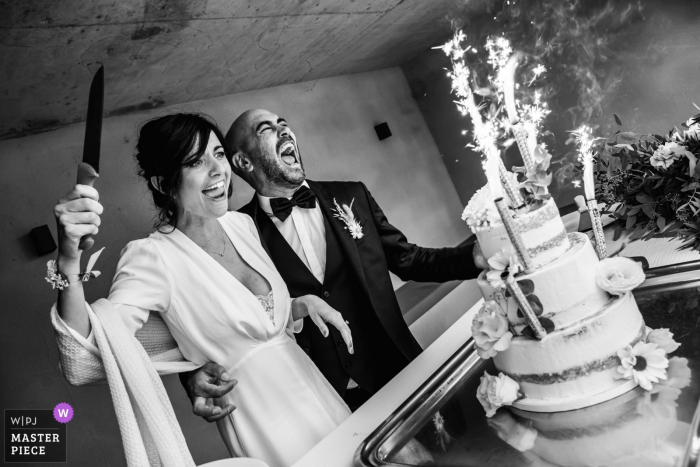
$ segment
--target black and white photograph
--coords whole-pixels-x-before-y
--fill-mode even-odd
[[[0,338],[0,404],[4,419],[4,464],[130,467],[518,467],[700,467],[700,0],[0,0],[0,298],[4,304]]]

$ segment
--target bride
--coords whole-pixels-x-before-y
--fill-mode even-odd
[[[141,127],[137,149],[138,172],[146,180],[160,214],[156,232],[146,238],[130,242],[122,252],[108,298],[131,333],[140,330],[152,310],[161,314],[185,359],[200,365],[213,361],[222,364],[239,383],[220,403],[236,405],[226,429],[220,430],[230,451],[237,455],[258,458],[273,467],[291,465],[350,415],[349,409],[294,340],[295,322],[308,314],[326,336],[325,321],[341,330],[350,354],[353,347],[349,329],[340,314],[315,295],[291,299],[285,284],[262,246],[251,218],[238,212],[228,212],[228,199],[232,193],[230,156],[222,144],[223,136],[215,124],[199,114],[175,114],[151,120]],[[81,253],[79,246],[82,237],[97,234],[103,209],[96,189],[78,184],[53,209],[58,222],[59,253],[56,272],[70,284],[58,293],[57,313],[84,348],[95,343],[79,273]]]

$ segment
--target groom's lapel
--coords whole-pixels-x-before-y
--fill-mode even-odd
[[[290,274],[298,278],[302,277],[316,283],[319,282],[299,257],[280,232],[273,222],[260,206],[256,195],[250,206],[246,206],[245,212],[251,216],[255,223],[261,239],[261,243],[285,281],[290,285],[291,281]]]
[[[330,190],[321,183],[307,180],[309,186],[316,196],[323,215],[326,220],[326,225],[330,226],[332,232],[356,274],[360,279],[365,288],[368,290],[367,283],[356,244],[349,231],[346,229],[343,221],[335,217],[332,209],[335,208],[334,199],[337,199]],[[337,201],[341,203],[343,202],[348,203],[351,201],[341,198]],[[327,231],[326,236],[328,237],[330,233]],[[327,247],[327,255],[330,254]],[[329,244],[327,239],[327,245]]]

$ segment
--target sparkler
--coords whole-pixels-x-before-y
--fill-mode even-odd
[[[504,187],[507,195],[510,199],[512,205],[518,209],[522,208],[525,203],[517,188],[512,182],[500,158],[496,144],[498,130],[495,126],[495,122],[489,121],[485,122],[480,113],[480,109],[476,104],[469,80],[470,76],[470,70],[463,62],[463,55],[466,50],[461,48],[461,42],[466,38],[460,30],[452,40],[445,44],[441,49],[450,56],[453,63],[453,71],[447,74],[452,78],[452,89],[461,100],[455,102],[462,112],[470,117],[473,123],[476,148],[484,154],[489,161],[492,157],[498,158],[500,164],[498,168],[499,177],[489,181],[490,188],[500,190],[500,184]],[[512,52],[509,42],[505,39],[501,38],[494,40],[489,40],[487,47],[489,51],[489,62],[497,69],[503,66]]]
[[[500,73],[499,81],[503,84],[503,90],[506,108],[512,131],[515,138],[525,166],[528,172],[534,172],[536,168],[536,163],[528,145],[529,132],[520,121],[517,110],[515,100],[515,71],[520,60],[524,55],[518,52],[513,54],[502,69]]]
[[[591,128],[584,126],[574,132],[579,148],[580,154],[584,167],[584,188],[586,203],[591,221],[593,234],[594,232],[595,248],[600,261],[607,257],[607,250],[600,214],[595,196],[595,186],[592,148],[594,140],[591,135]]]

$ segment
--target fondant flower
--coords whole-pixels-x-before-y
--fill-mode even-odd
[[[488,226],[494,224],[501,223],[500,216],[495,206],[494,199],[488,184],[478,190],[472,197],[465,208],[462,214],[462,220],[466,221],[469,226],[473,229],[477,227]],[[511,206],[510,199],[506,197],[506,205]],[[515,177],[515,173],[510,175]]]
[[[494,356],[500,351],[506,350],[509,346],[513,335],[509,330],[507,318],[501,313],[495,301],[487,301],[482,307],[474,318],[472,324],[472,335],[475,341],[477,353],[482,359],[488,359]]]
[[[684,156],[689,159],[689,176],[693,174],[695,170],[695,166],[697,162],[695,155],[676,142],[668,142],[657,148],[653,155],[651,157],[649,162],[654,167],[667,169],[677,160]]]
[[[518,257],[512,245],[506,245],[492,257],[487,260],[491,270],[487,272],[487,279],[492,287],[497,290],[502,289],[506,287],[506,283],[509,277],[513,277],[523,269]]]
[[[481,378],[481,382],[477,392],[477,398],[486,411],[486,416],[490,418],[494,415],[499,407],[506,405],[510,405],[522,395],[518,392],[520,388],[518,383],[506,375],[501,372],[498,376],[493,376],[485,372]]]
[[[677,350],[680,346],[677,342],[673,340],[673,333],[670,332],[669,329],[663,328],[652,330],[647,336],[647,341],[651,343],[655,343],[657,347],[663,349],[667,355]]]
[[[511,446],[522,452],[528,451],[533,448],[537,435],[537,431],[528,426],[521,424],[507,411],[502,411],[491,418],[487,420],[488,425],[496,429],[499,438],[503,440]]]
[[[599,263],[596,273],[596,283],[602,289],[613,295],[622,295],[640,285],[645,280],[645,275],[640,264],[628,258],[619,257],[613,258],[606,258]]]
[[[633,379],[644,389],[648,391],[652,389],[652,383],[656,383],[667,378],[666,369],[669,365],[669,361],[666,359],[664,349],[659,349],[656,344],[650,343],[638,342],[633,348],[630,344],[626,349],[618,350],[618,356],[621,361],[621,365],[617,369],[616,379]]]

